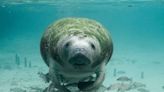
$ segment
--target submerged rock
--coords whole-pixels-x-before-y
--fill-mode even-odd
[[[120,91],[123,92],[131,89],[131,85],[129,84],[120,83],[117,83],[113,84],[106,89],[109,90],[118,90],[120,92]]]
[[[123,76],[121,77],[120,77],[116,80],[122,81],[122,83],[116,83],[111,85],[106,89],[109,91],[113,90],[117,90],[117,92],[123,92],[131,90],[137,90],[141,92],[148,92],[150,91],[145,89],[146,85],[140,82],[133,82],[132,79],[127,78],[129,77]],[[130,81],[130,83],[126,83],[123,81]]]
[[[125,82],[129,81],[132,81],[132,79],[126,76],[122,76],[118,78],[117,81]]]
[[[131,88],[134,89],[141,88],[142,87],[146,87],[146,85],[140,82],[134,82],[131,84]]]

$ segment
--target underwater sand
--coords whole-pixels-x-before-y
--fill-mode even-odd
[[[113,56],[112,59],[106,68],[106,77],[104,82],[104,86],[107,87],[108,87],[113,84],[120,83],[120,81],[117,81],[117,77],[118,78],[121,76],[126,76],[132,79],[133,82],[138,82],[142,83],[146,85],[146,87],[140,87],[149,90],[149,92],[163,92],[164,90],[162,87],[164,82],[163,78],[164,76],[164,72],[162,71],[161,70],[164,65],[164,63],[160,62],[158,62],[155,66],[153,61],[152,63],[143,62],[147,59],[140,59],[140,60],[133,58],[128,58],[128,56],[121,57]],[[23,67],[11,69],[0,69],[1,74],[0,81],[0,92],[40,92],[50,84],[44,82],[39,76],[37,73],[40,72],[44,72],[45,74],[48,70],[47,66],[46,65],[45,67],[43,62],[40,62],[42,66],[32,66],[31,68],[27,68]],[[116,88],[115,90],[107,90],[104,92],[118,92]],[[133,90],[128,90],[127,92],[140,92],[136,90],[138,89],[131,89]],[[144,78],[141,78],[141,72],[144,72]],[[114,68],[117,71],[115,75],[114,74]],[[152,65],[155,67],[150,67],[148,66],[153,66]],[[103,91],[99,91],[97,92],[101,92]],[[126,91],[122,91],[125,92],[126,92]]]

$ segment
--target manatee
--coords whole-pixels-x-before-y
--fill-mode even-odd
[[[111,37],[109,32],[103,25],[96,21],[92,19],[84,18],[63,18],[50,25],[43,34],[42,39],[41,37],[40,47],[41,55],[44,61],[48,67],[49,71],[46,75],[49,80],[51,83],[49,87],[48,88],[47,87],[45,92],[70,92],[70,91],[66,86],[66,85],[73,84],[77,84],[77,87],[82,91],[87,91],[91,92],[91,91],[99,88],[102,84],[104,80],[105,76],[105,67],[109,61],[112,55],[113,49],[113,45]],[[53,90],[57,88],[57,91]]]

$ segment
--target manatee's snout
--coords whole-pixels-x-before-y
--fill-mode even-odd
[[[79,66],[86,65],[90,64],[90,60],[84,55],[80,53],[78,54],[77,54],[71,58],[70,57],[69,63],[73,65]]]
[[[69,59],[69,63],[73,65],[74,66],[82,66],[89,65],[91,62],[89,58],[88,59],[87,54],[84,48],[76,48],[74,52],[74,55]]]
[[[58,50],[59,56],[60,56],[62,60],[65,65],[66,66],[77,69],[82,69],[89,68],[93,65],[92,64],[96,62],[99,57],[100,53],[101,52],[99,43],[97,39],[93,37],[94,38],[90,37],[76,36],[68,36],[61,38],[59,42],[58,43],[57,49],[58,48],[59,48]]]

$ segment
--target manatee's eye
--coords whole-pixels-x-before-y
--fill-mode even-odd
[[[71,42],[67,42],[64,47],[67,48],[70,46]]]
[[[95,51],[95,45],[92,43],[90,43],[90,44],[93,50],[94,49]]]

